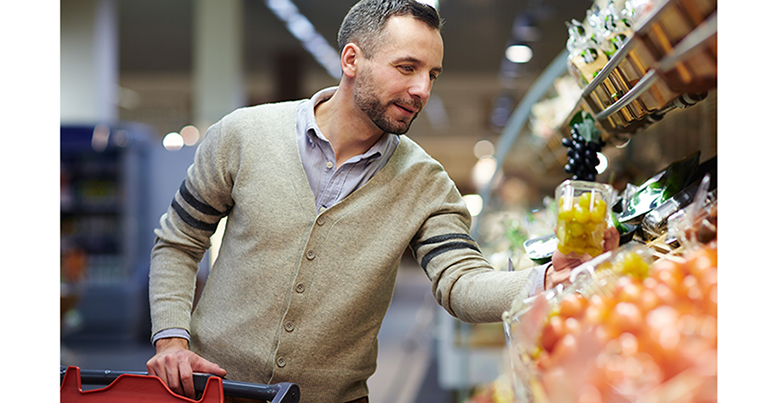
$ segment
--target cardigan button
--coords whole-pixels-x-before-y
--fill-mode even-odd
[[[317,223],[319,226],[323,226],[324,225],[326,220],[325,216],[321,216],[317,218]]]
[[[313,260],[315,258],[315,254],[313,250],[309,250],[306,252],[306,256],[308,260]]]
[[[294,330],[294,326],[293,322],[289,321],[287,321],[286,323],[285,321],[284,327],[287,332],[291,332]]]
[[[279,356],[276,360],[276,365],[277,363],[278,367],[282,368],[286,366],[286,361],[284,357],[283,356]]]
[[[305,291],[305,287],[303,283],[297,283],[295,287],[295,291],[298,293],[302,293]]]

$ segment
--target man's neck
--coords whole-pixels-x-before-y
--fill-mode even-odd
[[[364,153],[372,147],[382,136],[384,132],[373,124],[360,110],[351,108],[355,104],[351,101],[344,100],[345,95],[337,91],[330,99],[317,105],[314,111],[318,127],[331,144],[335,154],[337,167],[351,158]]]

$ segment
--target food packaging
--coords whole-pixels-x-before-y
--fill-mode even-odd
[[[548,262],[551,260],[553,253],[557,248],[558,240],[555,234],[546,235],[530,239],[524,242],[523,246],[530,260],[537,264],[543,264]]]
[[[682,256],[656,260],[648,247],[632,244],[607,253],[585,264],[588,270],[562,291],[548,290],[522,303],[515,301],[502,317],[507,326],[507,346],[511,363],[511,385],[517,402],[540,403],[589,401],[594,402],[716,402],[717,304],[717,253],[715,245],[691,250]]]
[[[558,240],[557,249],[566,255],[574,253],[578,255],[588,254],[594,258],[603,252],[603,237],[605,229],[611,224],[609,204],[611,203],[612,189],[610,185],[594,182],[571,180],[566,180],[556,188],[557,214],[556,235]]]
[[[698,188],[693,200],[689,206],[671,215],[668,220],[668,232],[670,237],[676,239],[680,244],[686,248],[692,248],[700,244],[706,244],[717,238],[717,190],[708,191],[709,187],[710,177],[708,173],[703,179]]]
[[[618,221],[623,224],[637,225],[641,223],[645,215],[661,205],[673,196],[683,190],[697,170],[700,156],[700,152],[698,151],[680,160],[676,161],[638,187],[636,193],[626,200],[623,205],[623,210],[618,216]]]

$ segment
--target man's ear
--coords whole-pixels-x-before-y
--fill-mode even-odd
[[[363,54],[360,48],[354,43],[346,44],[341,53],[341,65],[342,73],[346,76],[351,78],[355,77],[357,71],[358,63],[359,58],[363,58]]]

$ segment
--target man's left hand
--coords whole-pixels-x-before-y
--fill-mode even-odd
[[[567,285],[569,281],[571,270],[586,262],[594,258],[588,254],[579,255],[572,253],[567,255],[562,253],[557,249],[554,253],[552,259],[552,265],[546,270],[545,281],[545,288],[548,289],[552,288],[559,284],[563,284]],[[615,250],[619,247],[620,235],[618,230],[614,227],[609,227],[604,231],[603,252]]]

